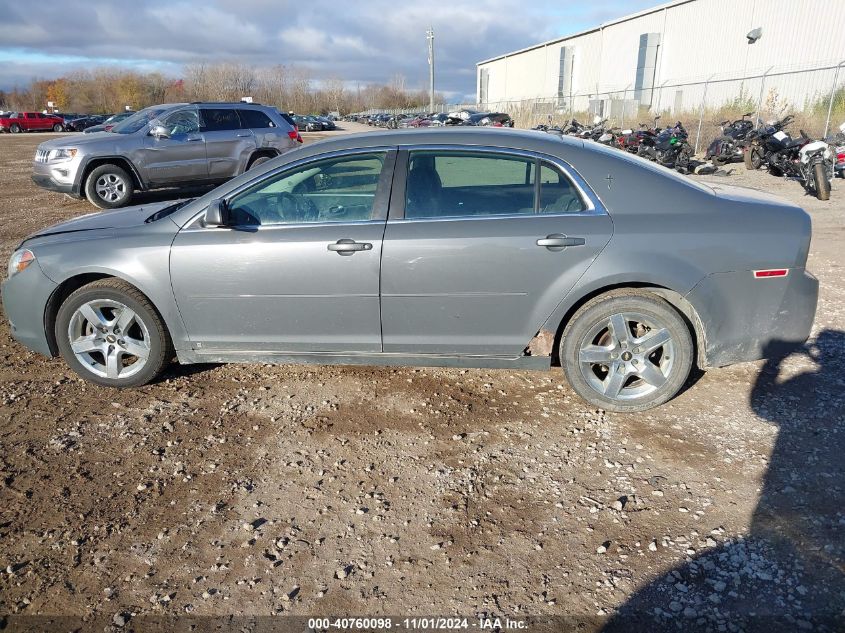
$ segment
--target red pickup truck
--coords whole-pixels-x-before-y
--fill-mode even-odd
[[[64,120],[60,117],[53,115],[34,112],[10,112],[0,116],[0,132],[7,132],[16,133],[26,131],[50,131],[60,132],[64,130]]]

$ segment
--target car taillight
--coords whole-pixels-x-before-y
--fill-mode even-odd
[[[788,275],[788,269],[768,269],[764,270],[754,270],[754,277],[758,279],[776,277],[784,277]]]
[[[304,142],[301,136],[297,130],[292,130],[288,132],[289,139],[290,138],[300,143]]]

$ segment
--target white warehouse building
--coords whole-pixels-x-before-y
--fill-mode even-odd
[[[776,115],[789,110],[826,106],[836,90],[845,84],[845,0],[676,0],[583,31],[477,63],[477,101],[481,108],[506,110],[517,102],[530,103],[536,112],[582,113],[614,118],[636,115],[641,106],[655,113],[714,110],[729,103]]]

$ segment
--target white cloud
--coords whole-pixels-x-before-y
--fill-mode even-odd
[[[334,0],[312,0],[305,2],[270,0],[82,0],[39,0],[37,12],[16,0],[0,0],[0,53],[19,50],[44,57],[78,56],[92,59],[85,66],[97,65],[98,58],[113,66],[116,59],[137,65],[140,59],[177,72],[181,64],[202,61],[230,61],[257,65],[287,64],[307,66],[317,78],[338,76],[349,82],[387,82],[394,74],[405,74],[409,88],[426,86],[428,72],[425,31],[431,24],[435,29],[438,90],[465,95],[474,91],[475,62],[590,25],[576,22],[579,14],[584,21],[617,10],[622,13],[647,6],[648,0],[594,0],[587,5],[564,5],[552,0],[528,3],[521,0],[452,0],[430,4],[405,4],[390,0],[373,0],[345,5]],[[67,71],[67,64],[26,61],[35,76],[50,77]],[[0,88],[9,86],[12,79],[11,65],[0,65]],[[23,70],[20,64],[14,69],[15,81]]]

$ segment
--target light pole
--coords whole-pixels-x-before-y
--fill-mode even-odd
[[[426,33],[426,37],[428,45],[429,80],[429,91],[430,95],[429,104],[429,111],[434,113],[434,32],[433,27],[430,26]]]

